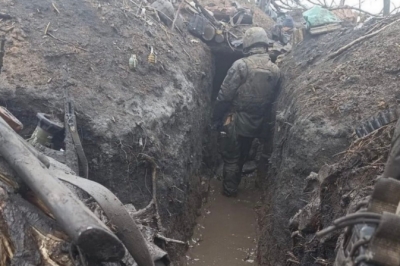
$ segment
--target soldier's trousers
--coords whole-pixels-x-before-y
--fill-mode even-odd
[[[254,138],[246,137],[238,135],[235,130],[232,122],[231,124],[224,126],[224,130],[225,134],[220,135],[220,149],[222,157],[224,162],[223,171],[223,193],[228,196],[232,196],[236,195],[241,179],[242,170],[243,166],[247,159],[251,148],[252,144]]]

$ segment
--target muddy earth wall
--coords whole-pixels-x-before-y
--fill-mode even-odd
[[[328,60],[328,55],[371,30],[378,29],[387,23],[373,24],[358,30],[347,28],[331,33],[312,38],[308,37],[288,55],[280,66],[284,75],[284,82],[275,106],[276,110],[276,117],[273,141],[273,153],[268,163],[269,172],[264,179],[264,205],[260,221],[261,229],[259,244],[259,260],[262,265],[315,265],[320,262],[329,265],[334,259],[339,233],[321,241],[313,236],[315,232],[329,225],[334,218],[344,215],[355,201],[369,194],[375,179],[382,171],[390,144],[391,127],[366,141],[355,142],[354,128],[385,109],[396,107],[400,88],[399,62],[400,56],[398,48],[400,23],[395,24],[376,36],[361,42],[338,56]]]
[[[137,158],[141,152],[154,157],[158,167],[158,198],[164,225],[175,239],[185,239],[190,233],[196,217],[196,211],[200,203],[202,170],[212,166],[203,164],[203,157],[209,158],[208,162],[212,162],[208,147],[215,147],[211,140],[203,141],[208,134],[213,72],[212,56],[204,44],[189,42],[193,37],[184,32],[172,31],[149,14],[140,18],[136,13],[137,8],[129,1],[76,0],[62,1],[35,0],[29,1],[3,0],[1,4],[1,11],[10,16],[0,22],[0,34],[5,40],[5,52],[0,77],[0,101],[25,124],[24,137],[29,137],[37,122],[35,116],[37,112],[49,113],[62,118],[64,111],[64,92],[67,87],[75,101],[79,131],[89,163],[89,177],[111,189],[125,203],[132,203],[138,208],[144,207],[151,199],[151,167]],[[128,63],[131,54],[135,54],[138,60],[136,70],[130,70]],[[147,60],[152,46],[157,57],[155,63]]]

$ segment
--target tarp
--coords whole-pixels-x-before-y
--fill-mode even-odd
[[[335,14],[328,10],[319,6],[314,6],[314,7],[308,10],[303,13],[303,16],[306,21],[307,25],[307,28],[317,27],[320,26],[333,23],[338,23],[342,21],[335,15]]]

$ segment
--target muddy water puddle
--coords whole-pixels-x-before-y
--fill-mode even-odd
[[[260,195],[258,191],[254,187],[254,183],[250,181],[250,176],[243,179],[237,198],[228,198],[221,195],[221,182],[215,179],[211,180],[210,194],[207,203],[203,206],[201,215],[198,219],[198,223],[195,229],[193,237],[189,242],[190,246],[186,256],[186,265],[203,266],[229,266],[256,265],[255,261],[257,240],[256,237],[256,227],[257,225],[255,207]]]

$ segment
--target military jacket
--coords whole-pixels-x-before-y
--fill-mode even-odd
[[[271,60],[267,53],[255,54],[248,57],[237,60],[229,70],[224,80],[218,95],[217,101],[224,102],[232,102],[233,122],[235,126],[237,134],[248,137],[257,137],[261,133],[264,119],[267,109],[271,104],[275,93],[279,86],[280,76],[280,70]]]

